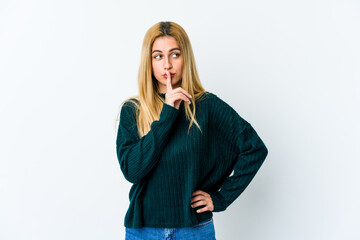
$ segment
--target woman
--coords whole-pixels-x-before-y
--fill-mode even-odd
[[[138,75],[139,96],[127,99],[121,106],[116,144],[117,155],[122,173],[129,182],[133,183],[129,194],[130,204],[125,217],[126,239],[188,239],[215,239],[215,232],[213,223],[212,212],[224,211],[246,188],[266,158],[268,150],[251,125],[230,106],[213,93],[204,90],[200,82],[190,41],[184,29],[174,22],[159,22],[149,29],[144,38]]]

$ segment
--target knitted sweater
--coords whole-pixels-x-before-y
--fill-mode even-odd
[[[214,212],[224,211],[244,190],[249,184],[259,169],[268,154],[268,150],[252,126],[244,119],[229,105],[213,93],[207,91],[196,102],[196,119],[201,128],[201,132],[195,124],[193,124],[188,135],[189,122],[186,118],[183,100],[178,110],[164,102],[158,121],[151,122],[151,130],[140,139],[138,135],[136,121],[136,111],[132,102],[125,102],[122,106],[120,112],[120,119],[116,142],[117,155],[121,170],[126,180],[133,183],[129,193],[130,203],[124,221],[124,226],[130,228],[151,227],[168,228],[191,227],[212,217]],[[191,203],[192,195],[195,190],[201,190],[210,194],[215,210],[197,213],[196,210],[204,207],[204,205],[192,208]],[[165,100],[165,93],[158,94]]]

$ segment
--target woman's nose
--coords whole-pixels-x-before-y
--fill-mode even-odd
[[[164,60],[164,67],[165,69],[169,69],[173,66],[172,65],[170,61],[169,58],[165,57]]]

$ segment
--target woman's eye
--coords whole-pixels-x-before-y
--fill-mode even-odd
[[[178,53],[172,53],[172,55],[176,58],[177,58],[181,55]],[[152,58],[157,59],[161,59],[162,55],[156,55]]]

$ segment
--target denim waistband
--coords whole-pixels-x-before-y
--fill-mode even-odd
[[[193,227],[197,227],[200,226],[205,225],[210,222],[214,220],[213,219],[211,216],[211,218],[200,222],[196,225]]]

